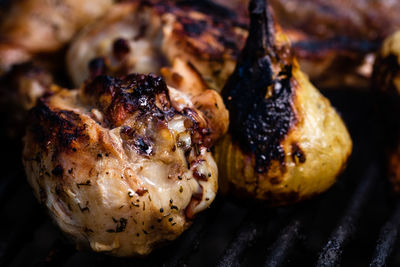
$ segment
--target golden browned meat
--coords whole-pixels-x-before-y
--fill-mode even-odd
[[[385,131],[386,148],[388,155],[388,164],[389,176],[396,192],[400,192],[400,122],[397,115],[400,114],[400,30],[386,39],[377,56],[377,59],[374,67],[373,82],[373,87],[378,93],[381,113],[381,118]]]
[[[220,90],[223,86],[227,78],[232,72],[236,63],[237,55],[243,46],[247,33],[241,24],[235,18],[235,13],[206,1],[164,1],[149,3],[149,1],[132,1],[114,5],[105,16],[88,27],[74,40],[68,52],[67,61],[68,69],[74,83],[78,85],[89,77],[101,73],[107,73],[118,75],[134,72],[145,73],[160,73],[160,67],[172,65],[175,59],[179,58],[190,65],[199,72],[209,88]]]
[[[120,78],[98,76],[77,90],[61,90],[51,96],[42,98],[32,110],[24,142],[23,161],[28,180],[40,202],[46,205],[52,217],[62,230],[75,240],[79,247],[89,247],[93,250],[117,256],[146,255],[160,244],[178,237],[192,222],[193,217],[212,203],[217,191],[217,167],[209,149],[218,136],[209,134],[214,133],[213,124],[208,124],[210,116],[219,122],[221,113],[227,112],[222,105],[217,113],[207,115],[195,108],[189,95],[166,85],[163,79],[154,75],[131,74]],[[209,104],[215,106],[223,102],[220,98],[214,103],[212,98],[208,98]]]
[[[0,24],[0,72],[5,72],[14,64],[22,63],[28,60],[36,54],[54,52],[66,45],[76,33],[80,29],[87,24],[107,11],[113,1],[111,0],[91,0],[87,1],[65,0],[60,1],[52,0],[31,0],[29,1],[17,0],[11,2],[9,8],[3,12]]]
[[[309,81],[299,68],[296,60],[292,55],[290,44],[288,39],[279,26],[275,24],[264,0],[255,0],[250,3],[251,22],[249,36],[235,70],[222,91],[222,95],[230,114],[229,132],[215,147],[215,155],[219,170],[221,191],[225,193],[232,191],[240,195],[267,201],[273,205],[281,205],[300,201],[327,190],[335,181],[337,177],[344,168],[352,149],[352,142],[344,123],[330,104]]]

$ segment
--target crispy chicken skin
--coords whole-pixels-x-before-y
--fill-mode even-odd
[[[91,73],[95,75],[103,72],[115,75],[119,75],[132,72],[147,73],[160,73],[160,67],[172,65],[175,59],[179,58],[197,70],[206,83],[208,88],[220,90],[233,70],[236,63],[237,55],[243,46],[247,33],[243,25],[232,17],[236,16],[233,12],[207,1],[137,1],[115,4],[105,16],[88,27],[74,40],[68,52],[67,58],[68,70],[76,86],[89,77]],[[91,71],[87,70],[89,64]]]
[[[390,179],[396,192],[400,192],[400,122],[398,119],[398,114],[400,114],[400,33],[399,31],[386,39],[379,52],[375,63],[372,84],[373,89],[378,93],[379,105],[381,113],[380,117],[383,123],[383,127],[385,130],[385,139],[386,151],[388,155],[388,170]]]
[[[193,106],[189,95],[167,86],[162,78],[154,75],[131,74],[120,78],[113,78],[109,76],[99,76],[88,82],[79,90],[61,90],[53,95],[42,98],[31,111],[28,128],[24,141],[23,161],[28,179],[36,196],[49,210],[52,217],[62,230],[75,240],[80,248],[89,247],[95,251],[108,253],[117,256],[129,256],[146,255],[163,242],[177,238],[192,222],[193,217],[211,204],[217,192],[217,167],[209,148],[218,136],[210,137],[206,116]]]
[[[88,0],[84,1],[68,0],[56,1],[58,0],[31,0],[29,1],[17,0],[11,2],[9,8],[3,12],[0,24],[0,71],[3,72],[8,70],[14,64],[25,62],[37,53],[47,53],[54,52],[66,45],[76,33],[80,29],[87,24],[104,13],[112,4],[113,0]]]
[[[264,0],[251,1],[250,8],[251,19],[250,33],[235,70],[222,91],[222,95],[230,114],[230,124],[228,134],[215,146],[215,155],[219,170],[220,189],[224,193],[231,191],[239,195],[266,201],[273,205],[281,205],[300,201],[327,190],[335,181],[338,175],[344,168],[352,149],[352,142],[344,123],[326,98],[322,96],[301,71],[292,53],[289,41],[280,28],[273,20]]]

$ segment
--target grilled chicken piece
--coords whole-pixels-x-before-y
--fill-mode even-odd
[[[377,56],[377,59],[374,67],[373,80],[373,88],[378,92],[381,114],[381,118],[385,132],[386,149],[388,156],[388,164],[389,176],[396,192],[400,192],[400,122],[397,117],[400,112],[400,30],[386,39]]]
[[[273,205],[281,205],[300,201],[327,190],[335,181],[337,176],[344,168],[352,148],[352,142],[344,123],[325,97],[324,98],[301,71],[292,53],[288,38],[284,34],[279,26],[274,22],[265,0],[251,1],[250,10],[251,17],[250,33],[235,70],[222,91],[222,95],[230,114],[229,132],[214,148],[220,176],[220,187],[223,193],[231,191],[240,195],[267,201]]]
[[[233,70],[236,63],[237,56],[244,44],[247,33],[243,25],[234,19],[235,14],[228,10],[207,1],[155,1],[131,1],[131,2],[115,4],[104,17],[85,29],[73,42],[68,52],[67,59],[68,69],[74,83],[78,85],[89,77],[104,73],[115,75],[122,75],[133,72],[146,73],[150,72],[159,74],[161,67],[172,65],[177,57],[186,62],[199,72],[206,83],[208,88],[220,90]]]
[[[24,142],[23,161],[28,180],[40,202],[47,206],[53,218],[62,230],[74,239],[80,247],[89,247],[95,251],[108,253],[117,256],[145,255],[160,244],[176,238],[189,227],[195,215],[209,206],[215,197],[217,189],[217,167],[209,149],[214,140],[208,134],[211,130],[205,115],[193,106],[189,95],[166,85],[163,79],[154,75],[132,74],[121,78],[113,78],[109,76],[98,76],[78,90],[61,90],[57,93],[41,99],[32,110]],[[215,117],[220,120],[218,112]]]
[[[50,53],[59,50],[69,42],[76,32],[84,26],[107,11],[112,4],[112,0],[91,0],[87,1],[65,0],[60,1],[50,0],[34,0],[26,1],[18,0],[12,2],[8,9],[3,14],[0,25],[0,73],[3,73],[11,68],[12,65],[25,62],[38,53]]]

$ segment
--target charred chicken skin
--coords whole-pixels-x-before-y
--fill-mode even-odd
[[[400,33],[399,31],[386,39],[381,48],[378,54],[374,69],[372,86],[378,93],[382,120],[384,123],[386,147],[388,158],[388,163],[389,177],[393,185],[396,192],[400,192],[400,123],[397,117],[400,112]]]
[[[160,244],[176,238],[189,227],[195,215],[209,206],[217,193],[217,167],[209,149],[218,136],[209,134],[214,130],[209,126],[210,114],[206,115],[194,107],[189,95],[166,85],[163,79],[154,75],[131,74],[123,77],[98,76],[77,90],[61,90],[53,95],[42,98],[32,110],[24,142],[23,161],[28,179],[36,196],[48,209],[55,223],[81,247],[89,247],[95,251],[108,253],[117,256],[127,256],[146,255]],[[213,115],[217,122],[221,120],[219,112]],[[210,105],[219,105],[211,99],[207,98]]]
[[[90,76],[106,73],[116,75],[122,75],[133,72],[146,73],[152,72],[160,74],[162,67],[173,65],[177,59],[188,64],[193,69],[199,73],[208,88],[220,91],[235,66],[237,57],[244,44],[247,33],[244,25],[240,24],[233,12],[207,1],[131,1],[131,2],[115,4],[104,17],[86,28],[72,43],[67,56],[68,69],[74,83],[78,85]]]
[[[344,168],[352,148],[352,142],[344,123],[325,97],[324,98],[301,71],[292,53],[289,41],[280,28],[274,21],[265,0],[257,0],[250,3],[250,15],[251,19],[249,36],[235,69],[222,91],[222,95],[230,114],[230,122],[228,134],[215,147],[215,155],[219,169],[220,190],[225,193],[232,191],[238,195],[251,197],[269,202],[273,205],[281,205],[300,201],[327,190],[335,181],[338,175]]]

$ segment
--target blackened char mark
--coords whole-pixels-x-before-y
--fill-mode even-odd
[[[79,115],[72,111],[58,110],[54,110],[49,107],[46,102],[46,99],[41,99],[35,107],[30,112],[30,125],[28,126],[33,135],[33,136],[38,143],[45,148],[53,142],[59,143],[59,149],[67,149],[74,150],[73,143],[75,140],[85,138],[86,134],[86,126],[82,121]]]
[[[183,25],[184,30],[189,36],[194,37],[200,36],[205,30],[207,26],[207,22],[202,20],[194,20],[190,18],[186,17],[187,18],[181,17],[178,18],[179,22]]]
[[[244,49],[240,56],[235,70],[229,79],[222,92],[224,100],[230,113],[230,130],[234,143],[240,147],[245,153],[255,154],[255,170],[260,173],[266,172],[272,160],[278,160],[284,168],[285,153],[281,145],[282,141],[295,121],[295,115],[292,105],[294,90],[291,82],[292,72],[292,65],[288,62],[282,62],[279,54],[290,49],[275,49],[274,44],[274,23],[264,0],[251,1],[250,8],[251,19],[249,36]],[[273,63],[280,67],[280,72],[274,74],[272,67]]]
[[[85,95],[90,104],[97,106],[103,111],[111,127],[117,127],[122,125],[126,118],[136,112],[141,116],[152,116],[158,119],[164,120],[166,118],[173,116],[176,112],[171,105],[169,94],[166,84],[162,78],[152,74],[148,75],[140,74],[131,74],[126,76],[118,78],[107,76],[99,76],[87,84],[84,89]]]
[[[310,53],[321,53],[321,51],[328,51],[332,50],[339,51],[350,51],[366,53],[375,52],[379,47],[381,43],[367,40],[362,40],[352,39],[345,36],[341,36],[337,37],[323,40],[319,39],[310,39],[303,41],[298,41],[293,43],[294,50],[302,50],[307,51]]]
[[[192,9],[194,9],[202,13],[214,15],[213,16],[221,17],[221,19],[232,19],[236,18],[236,13],[227,8],[223,6],[213,2],[209,0],[178,0],[177,2],[177,6],[184,7],[188,7]]]
[[[211,55],[211,60],[225,60],[221,55],[220,49],[215,48],[217,41],[217,47],[222,47],[228,50],[236,59],[243,46],[243,37],[235,32],[234,28],[248,29],[247,21],[243,22],[244,18],[240,17],[234,12],[225,7],[206,0],[199,1],[195,0],[174,1],[163,1],[154,7],[160,13],[169,13],[173,14],[181,26],[181,29],[175,29],[177,35],[182,36],[189,36],[197,40],[204,47],[197,52],[204,56]],[[200,18],[194,14],[198,12],[204,15]],[[198,45],[195,45],[195,50]]]
[[[154,151],[153,150],[154,142],[150,139],[153,139],[149,136],[140,136],[136,133],[134,129],[128,126],[123,126],[121,130],[121,135],[122,139],[126,144],[132,148],[134,148],[139,154],[148,156],[152,155]]]

